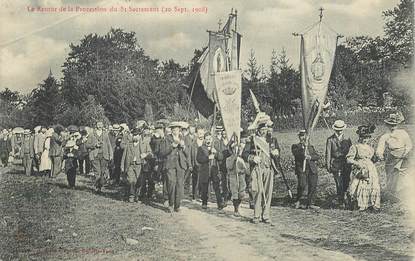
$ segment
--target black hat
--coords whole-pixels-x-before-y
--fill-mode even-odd
[[[360,126],[359,126],[356,132],[359,136],[360,137],[367,138],[371,137],[371,134],[373,134],[376,127],[375,125],[362,125]]]

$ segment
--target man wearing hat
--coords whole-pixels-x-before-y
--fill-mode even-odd
[[[113,164],[112,175],[111,177],[115,185],[118,185],[120,181],[121,171],[121,162],[124,149],[121,145],[123,138],[123,129],[119,124],[115,124],[112,126],[112,130],[110,134],[111,147],[113,148]]]
[[[395,198],[400,196],[397,192],[404,187],[403,180],[405,180],[405,167],[403,165],[412,149],[413,145],[409,135],[404,129],[399,128],[399,125],[405,120],[401,112],[390,114],[388,118],[384,120],[385,123],[388,128],[388,131],[380,137],[376,151],[377,157],[381,160],[385,160],[386,184],[387,182],[386,189]]]
[[[21,148],[20,152],[20,156],[22,160],[23,165],[26,176],[31,176],[33,157],[34,159],[34,143],[32,135],[31,137],[31,133],[30,129],[25,129],[27,130],[24,130]]]
[[[326,167],[329,173],[332,173],[335,181],[337,194],[337,203],[342,207],[344,207],[344,197],[349,185],[350,179],[351,167],[349,163],[347,163],[346,157],[352,144],[350,138],[347,138],[343,132],[346,127],[346,125],[343,120],[336,120],[332,126],[333,131],[334,129],[334,134],[327,139],[326,146],[325,159]]]
[[[171,134],[166,136],[165,140],[161,145],[161,156],[165,158],[165,163],[167,182],[169,207],[169,211],[171,214],[173,210],[179,213],[181,201],[184,191],[184,176],[185,172],[188,168],[188,157],[186,153],[185,143],[182,136],[181,129],[183,125],[178,122],[172,122],[169,127],[171,128]]]
[[[9,156],[12,151],[12,147],[10,139],[8,133],[7,129],[5,129],[2,131],[2,135],[0,141],[0,158],[2,166],[7,166],[8,164]]]
[[[222,157],[218,160],[217,162],[219,171],[220,183],[221,192],[224,202],[225,206],[227,204],[226,203],[230,198],[228,186],[227,173],[226,162],[226,158],[222,156],[226,155],[228,153],[224,153],[227,149],[228,140],[227,139],[226,133],[223,127],[218,125],[217,127],[216,125],[216,135],[213,142],[214,143],[214,147],[221,153]]]
[[[152,136],[148,125],[144,124],[141,128],[140,143],[141,155],[142,165],[141,182],[140,180],[141,186],[141,192],[140,197],[145,200],[149,200],[152,198],[155,187],[155,181],[153,175],[153,169],[154,163],[153,152],[150,144]]]
[[[305,151],[306,143],[306,131],[301,129],[298,135],[299,139],[299,143],[293,144],[291,148],[295,161],[295,173],[297,176],[298,181],[295,208],[300,208],[300,201],[304,191],[305,191],[306,187],[308,192],[306,208],[317,208],[313,205],[314,197],[316,192],[318,177],[318,169],[316,163],[319,157],[314,148],[311,144],[307,144],[307,152]],[[306,161],[306,168],[304,173],[303,169],[303,164],[305,159]]]
[[[273,173],[271,165],[271,155],[270,145],[267,141],[267,136],[268,130],[267,123],[271,118],[267,115],[261,112],[256,118],[249,128],[251,130],[255,129],[256,131],[255,135],[251,137],[250,142],[246,144],[242,155],[245,161],[249,162],[251,169],[251,188],[254,199],[254,217],[251,221],[255,224],[258,223],[261,218],[264,223],[271,223],[270,209],[271,205],[273,186]]]
[[[163,144],[165,140],[165,133],[164,131],[165,125],[162,121],[157,121],[156,123],[154,132],[151,138],[150,144],[153,154],[154,159],[153,174],[153,182],[160,181],[162,182],[163,196],[166,208],[168,206],[168,197],[167,182],[165,166],[165,157],[162,156],[161,151],[161,144]]]
[[[69,188],[72,189],[75,187],[76,175],[76,171],[78,166],[76,141],[73,139],[71,139],[66,142],[63,155],[64,162],[64,169],[67,176],[67,180]]]
[[[194,145],[194,139],[195,137],[190,134],[189,129],[190,125],[186,122],[183,122],[182,125],[183,125],[181,129],[185,143],[186,151],[188,157],[189,167],[186,171],[185,174],[185,179],[184,177],[185,183],[184,187],[186,195],[187,194],[191,194],[190,190],[191,190],[190,180],[194,171],[193,165],[192,162],[192,153],[194,148],[193,143]]]
[[[95,183],[96,191],[100,194],[102,186],[106,183],[106,181],[108,178],[108,162],[113,158],[111,144],[109,138],[108,133],[103,130],[103,122],[96,122],[96,128],[90,135],[90,139],[87,140],[87,148],[90,152],[90,157],[94,171],[97,177]]]
[[[128,143],[126,148],[124,149],[121,161],[121,170],[123,177],[124,183],[126,184],[125,197],[125,201],[134,202],[138,202],[138,196],[140,192],[140,179],[142,167],[142,162],[140,144],[140,130],[136,128],[131,131],[132,137],[132,142]]]

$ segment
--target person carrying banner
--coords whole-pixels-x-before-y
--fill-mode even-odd
[[[271,159],[271,153],[270,146],[266,138],[268,130],[267,124],[270,120],[269,116],[262,112],[257,115],[255,120],[249,128],[250,129],[256,129],[256,133],[251,137],[251,141],[244,147],[243,157],[251,166],[251,178],[252,176],[251,185],[254,198],[254,217],[251,221],[255,224],[259,223],[261,217],[264,223],[270,224],[271,222],[270,210],[272,197],[273,185],[273,175]]]
[[[316,163],[319,157],[314,148],[311,144],[307,144],[308,154],[305,150],[306,134],[306,130],[300,130],[298,135],[299,139],[299,143],[293,144],[291,148],[295,161],[295,173],[298,179],[297,192],[295,204],[295,208],[300,208],[300,201],[304,191],[307,187],[308,196],[307,194],[307,203],[305,208],[319,208],[315,206],[314,207],[313,202],[317,187],[318,175],[318,169]],[[306,159],[306,171],[303,171],[303,163]]]

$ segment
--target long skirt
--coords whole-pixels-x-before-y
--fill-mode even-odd
[[[348,194],[352,202],[356,203],[359,210],[364,210],[370,207],[378,209],[380,208],[380,183],[378,173],[376,167],[370,159],[362,159],[358,161],[360,162],[367,168],[369,176],[367,179],[362,179],[357,177],[358,171],[353,169],[350,184],[348,190]]]
[[[42,171],[51,170],[52,166],[52,162],[49,156],[49,152],[50,151],[46,150],[42,152],[40,160],[39,171]]]

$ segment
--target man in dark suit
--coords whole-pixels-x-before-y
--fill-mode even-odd
[[[295,208],[300,208],[300,201],[306,186],[308,191],[306,208],[317,208],[313,203],[316,191],[318,178],[318,169],[316,163],[319,157],[314,148],[311,144],[307,144],[307,152],[305,151],[306,143],[306,130],[301,130],[298,135],[299,137],[299,144],[293,144],[291,148],[295,161],[295,173],[297,176],[298,181]],[[303,169],[304,160],[306,160],[306,167],[304,172]]]
[[[227,145],[228,141],[227,140],[226,133],[222,126],[216,126],[216,136],[213,140],[214,147],[222,154],[222,156],[217,162],[217,166],[218,164],[219,171],[221,190],[222,195],[225,204],[230,198],[228,186],[227,174],[226,163],[226,157],[222,157],[227,154],[222,153],[227,150]]]
[[[109,171],[108,167],[108,163],[113,157],[112,153],[113,153],[111,146],[110,140],[107,132],[103,128],[103,123],[97,121],[96,128],[90,136],[90,139],[87,140],[86,146],[90,153],[90,157],[94,171],[96,175],[95,185],[97,192],[101,192],[101,188],[105,183],[108,178]]]
[[[350,138],[346,138],[343,132],[347,125],[341,120],[336,120],[332,127],[335,133],[327,139],[326,146],[326,150],[325,157],[326,167],[329,173],[332,173],[335,181],[338,200],[338,204],[344,207],[344,200],[345,192],[347,191],[350,180],[351,167],[346,160],[346,156],[352,144]]]
[[[123,176],[124,184],[126,185],[124,201],[134,202],[138,202],[138,198],[141,188],[140,179],[142,167],[142,163],[140,143],[140,129],[133,129],[131,135],[132,133],[132,142],[128,143],[126,147],[124,148],[120,164],[120,168]]]
[[[182,136],[181,130],[182,124],[178,122],[172,122],[169,127],[171,128],[171,134],[168,134],[161,144],[160,153],[161,157],[166,158],[164,163],[166,170],[167,183],[167,187],[169,206],[169,212],[172,213],[174,208],[174,211],[179,212],[181,200],[184,192],[184,178],[185,172],[188,168],[188,157],[186,151],[185,143]]]
[[[168,201],[167,177],[165,166],[165,158],[162,154],[162,145],[165,141],[165,128],[167,123],[163,121],[156,122],[154,133],[152,137],[150,143],[154,158],[153,175],[153,180],[156,182],[161,182],[162,186],[162,191],[164,202],[164,206],[167,207],[169,206]]]
[[[218,161],[223,160],[223,155],[221,151],[217,148],[213,142],[212,137],[210,133],[206,133],[204,137],[204,142],[202,146],[198,147],[197,152],[196,159],[199,165],[198,169],[200,190],[202,202],[202,208],[206,210],[208,199],[209,183],[212,182],[212,185],[215,192],[218,209],[222,209],[225,207],[222,196],[220,190],[220,185],[219,168]]]
[[[26,175],[30,177],[32,169],[32,164],[34,157],[34,140],[29,129],[28,129],[24,131],[24,135],[22,141],[21,149],[20,152],[25,172]]]

